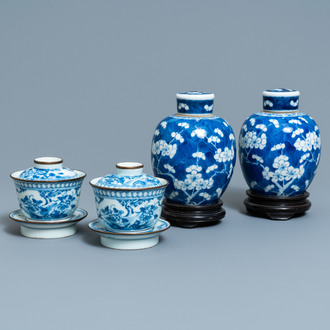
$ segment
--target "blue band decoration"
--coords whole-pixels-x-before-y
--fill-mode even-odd
[[[187,92],[183,93],[177,93],[177,109],[178,113],[185,114],[212,114],[213,110],[214,94],[210,93],[196,92]]]
[[[293,111],[298,110],[299,104],[299,97],[300,93],[296,90],[280,88],[281,89],[277,89],[265,90],[263,93],[263,109],[269,111]]]

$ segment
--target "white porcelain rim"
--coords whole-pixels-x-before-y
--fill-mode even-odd
[[[164,221],[167,225],[167,227],[163,229],[158,230],[146,231],[137,232],[137,231],[129,233],[130,232],[113,232],[98,230],[91,228],[91,224],[97,221],[101,221],[98,219],[96,219],[92,221],[88,224],[89,229],[99,234],[100,235],[104,235],[123,236],[131,237],[138,236],[142,236],[154,234],[158,234],[170,228],[171,226],[170,222],[164,219],[160,218],[158,219],[156,223],[160,220]]]
[[[157,179],[163,184],[159,186],[154,186],[141,188],[127,187],[128,188],[122,187],[124,188],[114,187],[107,187],[99,186],[96,184],[99,180],[103,178],[104,177],[99,177],[91,180],[89,182],[91,186],[96,188],[105,190],[122,191],[138,191],[151,190],[155,190],[166,187],[169,183],[168,180],[158,177],[154,177]]]
[[[80,170],[73,170],[77,175],[78,173],[78,177],[64,179],[52,180],[34,180],[22,179],[19,177],[21,173],[25,171],[26,170],[19,170],[21,171],[16,171],[10,174],[10,177],[15,180],[26,182],[37,183],[50,183],[48,184],[56,183],[60,183],[68,181],[72,181],[81,179],[85,178],[87,174],[84,172]]]
[[[138,162],[120,162],[116,164],[116,168],[123,169],[140,169],[144,167],[144,165],[142,163]]]
[[[34,163],[39,164],[46,165],[50,165],[59,164],[63,163],[63,159],[59,157],[49,156],[46,156],[42,157],[38,157],[34,159]]]
[[[16,213],[21,213],[21,214],[25,219],[29,219],[28,218],[24,216],[24,215],[20,209],[14,211],[9,214],[9,218],[13,220],[14,221],[21,223],[35,225],[47,225],[45,226],[57,225],[73,223],[78,222],[84,219],[88,216],[88,212],[86,210],[79,208],[77,208],[70,217],[69,219],[55,220],[26,220],[15,218],[14,215]],[[82,214],[79,218],[75,219],[72,219],[72,218],[76,212],[81,212]]]
[[[269,91],[265,90],[264,92],[263,90],[263,96],[276,97],[288,97],[299,96],[300,94],[301,93],[297,90],[288,92],[277,92]]]
[[[194,100],[198,101],[203,100],[214,100],[215,96],[216,95],[212,93],[198,94],[193,94],[177,93],[176,96],[177,99],[180,100]]]

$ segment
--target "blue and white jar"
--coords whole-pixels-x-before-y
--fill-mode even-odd
[[[169,181],[165,194],[167,201],[174,204],[183,205],[203,206],[217,203],[227,187],[232,176],[236,158],[236,148],[233,130],[225,120],[213,114],[214,94],[197,92],[177,93],[177,114],[168,117],[161,121],[155,131],[152,143],[152,163],[154,174]]]
[[[129,232],[144,231],[152,229],[159,219],[161,212],[161,207],[164,194],[168,182],[161,178],[155,178],[149,175],[143,173],[143,164],[134,162],[124,162],[116,164],[117,174],[110,174],[104,177],[96,178],[90,181],[92,187],[94,192],[98,218],[108,230],[117,232]]]
[[[318,127],[312,117],[298,111],[299,97],[299,91],[288,89],[275,89],[263,91],[263,111],[254,114],[245,121],[240,132],[239,145],[239,153],[242,170],[247,183],[253,193],[268,196],[276,196],[287,197],[300,195],[304,193],[311,183],[315,174],[320,158],[321,147],[320,132]]]
[[[34,167],[12,173],[11,177],[14,181],[20,207],[23,213],[28,219],[46,221],[67,219],[70,218],[78,206],[82,182],[86,175],[84,172],[77,170],[72,170],[63,166],[63,159],[55,157],[42,157],[34,159]]]

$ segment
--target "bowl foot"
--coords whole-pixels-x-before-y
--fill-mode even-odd
[[[109,235],[105,236],[101,236],[100,241],[103,246],[114,249],[123,250],[136,250],[150,248],[158,244],[159,240],[159,234],[153,234],[149,235],[139,235],[133,236],[129,235],[123,236],[113,236]]]
[[[297,196],[288,197],[272,196],[265,196],[258,194],[253,193],[251,190],[247,190],[248,197],[244,201],[247,211],[252,214],[255,215],[273,220],[286,220],[303,215],[311,206],[311,202],[306,198],[310,197],[308,192]]]
[[[49,228],[42,225],[30,224],[22,224],[21,227],[20,231],[23,236],[30,238],[47,239],[62,238],[71,236],[75,234],[77,230],[76,225],[77,224],[72,224],[64,226],[59,225],[57,226],[55,225]]]
[[[209,226],[214,225],[219,223],[222,218],[224,218],[226,212],[222,207],[223,203],[221,199],[215,204],[199,206],[197,205],[184,205],[174,204],[169,202],[165,199],[163,203],[162,213],[161,217],[165,219],[171,223],[171,225],[186,228],[193,228],[203,226]]]

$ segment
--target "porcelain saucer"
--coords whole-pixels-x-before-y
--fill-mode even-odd
[[[40,238],[44,239],[59,238],[67,237],[75,234],[77,230],[76,227],[77,222],[83,219],[88,215],[87,211],[78,208],[69,219],[63,220],[49,220],[45,221],[37,220],[31,220],[24,216],[21,210],[17,210],[11,213],[10,213],[9,217],[13,220],[17,222],[21,225],[20,231],[23,236],[31,238]]]
[[[109,231],[99,220],[95,220],[89,223],[89,228],[94,231],[100,235],[100,241],[103,246],[114,249],[127,250],[133,250],[144,249],[152,247],[158,244],[159,240],[159,234],[166,230],[170,227],[170,223],[167,220],[159,219],[156,224],[154,228],[147,231],[139,232],[124,233],[116,232]]]

